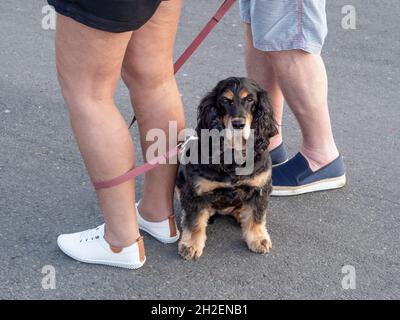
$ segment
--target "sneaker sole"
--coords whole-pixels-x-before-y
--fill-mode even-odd
[[[342,176],[334,178],[325,179],[305,185],[292,187],[273,187],[271,195],[274,196],[290,196],[303,194],[312,192],[329,190],[338,189],[344,187],[346,183],[346,175],[342,175]]]
[[[66,255],[75,260],[83,263],[92,264],[104,265],[109,266],[133,270],[134,269],[138,269],[144,265],[146,261],[146,257],[145,256],[144,261],[139,264],[130,264],[118,263],[113,261],[103,260],[96,260],[96,261],[81,259],[76,257],[65,250],[57,240],[58,248]]]
[[[173,237],[168,237],[168,238],[160,236],[155,234],[150,230],[143,226],[139,226],[139,229],[146,232],[157,240],[165,244],[169,244],[174,243],[179,240],[180,234],[179,230],[177,230],[177,235]]]
[[[277,167],[284,164],[289,161],[289,158],[284,161],[280,163],[273,165],[272,164],[272,168]]]

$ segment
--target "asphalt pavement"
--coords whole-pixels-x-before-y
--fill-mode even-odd
[[[145,235],[147,261],[144,267],[135,271],[81,264],[65,256],[56,246],[56,238],[60,233],[80,231],[102,223],[101,212],[69,126],[68,115],[56,79],[54,55],[54,31],[41,29],[44,1],[2,0],[0,6],[0,298],[9,299],[231,299],[400,299],[400,186],[399,182],[400,94],[400,41],[399,30],[400,1],[346,0],[328,1],[329,34],[323,53],[330,81],[329,103],[336,141],[346,161],[348,184],[341,190],[311,194],[288,198],[272,198],[268,225],[274,246],[272,252],[265,256],[251,253],[242,241],[240,229],[232,219],[220,217],[208,229],[208,242],[203,256],[198,262],[185,262],[178,256],[176,244],[164,245]],[[176,76],[184,101],[188,127],[194,127],[196,109],[199,99],[221,79],[233,75],[244,76],[244,35],[237,4]],[[176,54],[181,53],[219,5],[221,1],[201,0],[186,0],[177,39]],[[287,107],[284,116],[284,139],[292,156],[298,151],[300,139],[299,128]],[[348,3],[356,8],[357,25],[355,30],[342,29],[342,7]],[[132,115],[127,90],[120,84],[115,100],[128,123]],[[53,266],[56,273],[56,289],[43,289],[42,284],[42,268],[47,265]],[[343,266],[353,266],[356,275],[355,290],[342,288]],[[141,195],[143,178],[138,178],[137,197]],[[138,143],[137,132],[135,128],[131,134]],[[177,202],[175,208],[179,217],[180,208]]]

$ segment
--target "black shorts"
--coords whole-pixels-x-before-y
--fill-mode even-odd
[[[162,0],[48,0],[48,3],[53,6],[58,13],[71,18],[83,24],[93,28],[115,33],[131,31],[138,29],[146,23],[153,15],[160,4]]]

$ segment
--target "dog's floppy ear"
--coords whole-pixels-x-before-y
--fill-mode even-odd
[[[223,128],[223,122],[221,116],[218,111],[217,107],[218,91],[218,87],[217,87],[203,98],[198,108],[196,133],[200,136],[200,129],[218,129],[220,132]]]
[[[267,93],[263,88],[259,88],[257,95],[257,104],[255,107],[253,118],[253,127],[255,131],[255,144],[257,148],[266,149],[269,144],[269,139],[279,133],[274,119],[273,110]]]

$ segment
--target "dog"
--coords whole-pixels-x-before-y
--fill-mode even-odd
[[[268,253],[272,247],[272,243],[266,227],[267,210],[270,194],[272,190],[271,181],[272,166],[268,150],[269,139],[278,133],[268,95],[256,82],[247,78],[230,77],[219,82],[213,90],[201,100],[198,110],[196,133],[198,138],[198,145],[201,145],[201,131],[205,129],[210,130],[225,131],[223,137],[224,143],[220,143],[221,155],[238,150],[245,154],[249,151],[243,148],[243,141],[249,140],[250,132],[254,132],[253,158],[254,168],[249,175],[238,175],[236,169],[243,167],[243,163],[239,164],[234,159],[231,163],[203,164],[181,164],[178,171],[176,186],[176,191],[181,204],[182,212],[182,236],[178,246],[180,255],[187,260],[196,260],[202,255],[206,240],[206,229],[209,220],[214,214],[231,215],[240,223],[245,242],[251,251],[263,254]],[[205,153],[199,146],[197,151]]]

